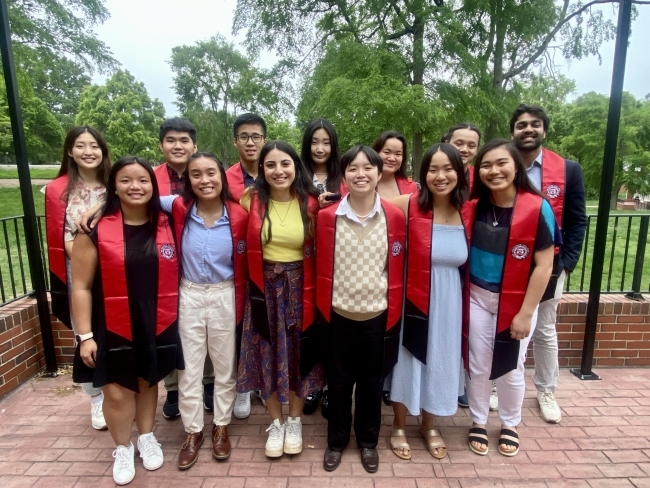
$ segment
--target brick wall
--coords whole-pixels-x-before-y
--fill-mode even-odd
[[[45,367],[45,362],[36,303],[35,299],[25,298],[0,307],[0,399]],[[55,318],[51,316],[57,361],[60,364],[71,363],[74,353],[74,338],[72,332]]]
[[[632,301],[621,295],[602,295],[599,310],[594,356],[594,367],[629,366],[650,366],[650,295],[646,296],[646,302]],[[35,300],[27,298],[0,307],[0,399],[43,368],[45,363]],[[580,366],[584,336],[585,319],[588,296],[584,294],[563,295],[560,305],[557,323],[560,367]],[[55,349],[58,364],[71,364],[75,349],[74,337],[71,331],[51,315]],[[534,353],[530,347],[527,365],[534,365]]]

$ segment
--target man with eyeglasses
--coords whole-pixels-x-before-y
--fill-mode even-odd
[[[246,188],[252,185],[258,175],[258,161],[261,150],[266,141],[266,124],[263,118],[256,114],[246,113],[237,117],[234,123],[234,144],[239,153],[240,160],[229,168],[226,172],[226,176],[230,192],[235,199],[239,201]],[[237,393],[233,414],[237,419],[246,419],[251,413],[251,392]]]
[[[251,113],[246,113],[237,117],[234,124],[234,144],[239,153],[240,161],[231,166],[226,173],[229,189],[234,198],[239,201],[245,189],[253,183],[258,174],[258,168],[257,164],[261,149],[266,141],[266,124],[263,118],[258,115]]]

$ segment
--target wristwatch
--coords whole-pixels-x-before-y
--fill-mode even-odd
[[[79,344],[83,342],[92,338],[93,338],[93,334],[94,333],[90,332],[86,334],[76,335],[75,338],[77,343]]]

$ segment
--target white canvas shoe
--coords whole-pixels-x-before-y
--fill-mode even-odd
[[[113,476],[114,482],[118,485],[125,485],[129,483],[133,480],[135,475],[134,458],[134,447],[132,443],[129,443],[129,447],[121,445],[118,445],[113,453],[113,457],[115,458],[113,469]]]
[[[91,402],[91,424],[94,429],[99,430],[107,430],[107,425],[103,413],[103,402],[99,402],[101,403],[93,404]]]
[[[490,398],[490,411],[497,411],[498,409],[498,398],[496,385],[493,381],[492,386]]]
[[[137,443],[139,454],[143,461],[143,464],[146,469],[152,471],[160,468],[164,461],[161,445],[156,439],[153,433],[147,433],[149,434],[140,435]]]
[[[548,423],[552,423],[555,424],[561,422],[561,412],[553,393],[549,392],[537,392],[537,398],[540,408],[541,418]]]
[[[284,453],[291,454],[299,454],[302,450],[302,425],[299,417],[288,417],[285,426]]]
[[[233,412],[234,416],[238,419],[244,419],[250,416],[251,410],[251,406],[250,391],[245,393],[237,393]]]
[[[279,420],[276,418],[266,430],[269,434],[265,447],[265,453],[267,457],[281,457],[283,453],[285,434],[285,425],[281,425]]]

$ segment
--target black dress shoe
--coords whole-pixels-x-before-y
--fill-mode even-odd
[[[180,415],[178,400],[178,391],[168,391],[167,394],[166,400],[163,406],[162,412],[164,417],[169,420],[176,418]]]
[[[214,404],[214,383],[204,384],[204,407],[205,411],[209,412],[213,412]]]
[[[325,471],[333,471],[338,468],[341,462],[342,453],[337,451],[333,451],[327,448],[324,455],[323,466]]]
[[[305,404],[303,408],[302,413],[308,415],[314,413],[318,407],[319,401],[323,394],[323,390],[319,390],[311,393],[307,396]]]
[[[378,454],[376,449],[360,448],[361,462],[364,469],[369,473],[374,473],[378,471],[378,467],[379,459]]]
[[[321,407],[321,411],[322,415],[325,419],[329,419],[329,409],[328,392],[326,389],[323,393],[323,398]]]
[[[392,401],[390,396],[390,392],[385,390],[383,392],[383,403],[388,406],[390,406],[392,405]]]
[[[468,398],[466,390],[465,390],[463,394],[464,395],[459,396],[458,399],[458,406],[462,408],[468,408],[469,406]]]

